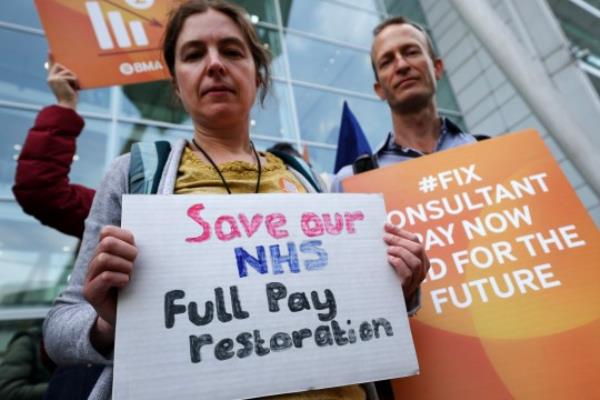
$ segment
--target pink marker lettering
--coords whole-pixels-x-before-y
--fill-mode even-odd
[[[346,227],[347,233],[351,234],[355,233],[354,221],[360,221],[364,220],[364,215],[361,211],[357,211],[355,212],[351,212],[353,213],[347,212],[345,213]]]
[[[249,222],[248,218],[243,214],[239,214],[239,219],[248,237],[252,237],[253,234],[257,231],[261,224],[263,219],[263,214],[255,214]]]
[[[193,220],[201,226],[203,230],[202,234],[198,236],[186,238],[186,242],[193,243],[199,243],[209,239],[211,234],[210,224],[203,220],[200,216],[200,212],[204,209],[204,205],[201,203],[191,206],[187,211],[187,215]]]
[[[344,225],[343,216],[339,213],[335,213],[335,225],[333,225],[331,219],[332,219],[331,215],[328,213],[323,215],[323,221],[325,229],[327,233],[333,235],[337,235],[341,233],[343,229]]]
[[[220,240],[224,241],[228,241],[241,236],[240,232],[234,217],[227,215],[223,215],[218,218],[215,223],[215,229],[216,235]],[[229,224],[229,233],[223,232],[223,224]]]
[[[313,237],[322,235],[324,233],[324,229],[321,220],[317,214],[311,212],[307,212],[302,215],[301,222],[301,227],[304,234],[309,237]]]
[[[286,224],[286,216],[280,213],[274,213],[267,215],[266,220],[267,231],[273,238],[278,239],[284,238],[289,236],[288,230],[283,229],[279,229]]]

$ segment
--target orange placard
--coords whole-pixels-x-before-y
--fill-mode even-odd
[[[397,399],[539,399],[600,398],[597,376],[600,369],[600,234],[557,164],[536,132],[528,130],[461,147],[349,178],[342,183],[347,192],[383,192],[390,222],[420,235],[433,265],[422,287],[422,308],[411,324],[421,370],[420,376],[393,381]]]
[[[77,74],[82,88],[87,88],[145,82],[168,78],[168,71],[160,53],[160,45],[167,14],[173,4],[173,0],[34,0],[52,52],[56,61],[66,66]]]

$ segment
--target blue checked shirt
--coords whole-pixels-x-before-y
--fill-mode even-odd
[[[379,146],[375,152],[379,167],[383,167],[413,159],[425,155],[421,151],[396,144],[392,133],[389,132],[384,142]],[[472,135],[462,132],[459,127],[446,118],[442,118],[441,132],[436,146],[434,152],[441,151],[459,146],[476,142],[476,140]],[[340,182],[346,178],[353,175],[352,165],[348,165],[339,170],[333,181],[332,188],[332,192],[344,192]]]

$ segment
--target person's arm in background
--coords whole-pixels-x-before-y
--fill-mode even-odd
[[[83,234],[85,220],[90,210],[95,191],[87,187],[70,183],[68,176],[76,149],[76,141],[84,126],[84,121],[76,112],[79,88],[75,74],[64,66],[54,63],[50,55],[50,65],[47,82],[57,100],[57,104],[47,107],[40,111],[33,126],[29,131],[18,160],[13,192],[17,201],[26,213],[31,215],[44,224],[67,234],[81,238]]]

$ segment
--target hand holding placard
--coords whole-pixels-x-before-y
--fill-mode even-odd
[[[49,52],[48,57],[48,73],[47,82],[57,100],[58,105],[75,110],[77,105],[78,97],[79,83],[76,75],[70,70],[61,64],[55,62],[53,55]]]
[[[404,295],[407,300],[411,297],[418,288],[425,277],[430,267],[430,262],[426,254],[422,243],[422,239],[415,234],[411,233],[391,224],[387,223],[385,227],[386,234],[383,239],[388,246],[388,260],[393,267],[400,278],[402,284]]]
[[[106,226],[101,229],[99,242],[95,254],[90,264],[83,289],[83,296],[97,312],[98,317],[92,331],[90,338],[95,348],[103,353],[110,351],[114,340],[114,330],[116,317],[117,299],[117,289],[124,288],[129,283],[133,268],[133,263],[137,255],[137,249],[131,232],[114,226]]]

